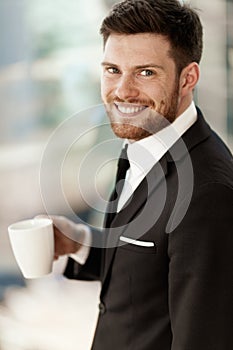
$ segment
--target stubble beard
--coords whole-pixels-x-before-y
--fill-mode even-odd
[[[147,112],[142,119],[139,114],[139,117],[125,117],[120,120],[114,114],[111,104],[106,105],[106,109],[111,125],[112,129],[116,136],[122,138],[137,141],[152,135],[156,133],[172,123],[173,123],[177,116],[179,95],[178,94],[179,88],[176,84],[170,99],[170,103],[166,103],[163,101],[160,102],[159,107],[155,108],[154,103],[149,104],[150,108],[147,108]],[[143,105],[142,101],[137,101],[137,103]],[[117,102],[123,102],[116,99]]]

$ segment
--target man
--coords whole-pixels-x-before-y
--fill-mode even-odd
[[[123,189],[112,197],[106,216],[104,233],[100,234],[84,226],[76,225],[64,218],[55,218],[61,225],[55,231],[56,244],[55,256],[77,252],[77,257],[85,247],[67,238],[72,230],[92,241],[92,248],[86,253],[81,264],[70,258],[65,273],[68,278],[81,279],[100,279],[102,283],[99,318],[92,348],[96,350],[155,350],[229,350],[233,348],[233,168],[232,156],[224,144],[206,123],[199,109],[194,106],[193,93],[199,78],[199,64],[202,52],[202,28],[198,15],[188,6],[176,0],[126,0],[114,6],[109,16],[104,19],[101,29],[104,41],[104,50],[102,82],[102,97],[115,134],[127,140],[129,164]],[[114,207],[117,214],[111,213]]]

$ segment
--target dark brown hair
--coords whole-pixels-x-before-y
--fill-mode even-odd
[[[202,24],[196,11],[192,9],[187,4],[183,4],[177,0],[125,0],[114,5],[109,15],[103,20],[100,31],[103,36],[104,46],[110,34],[124,34],[126,35],[142,33],[151,33],[163,35],[169,40],[171,47],[170,55],[174,59],[177,69],[179,75],[182,69],[192,62],[200,63],[203,46],[203,35]]]

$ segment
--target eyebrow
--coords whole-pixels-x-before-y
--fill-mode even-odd
[[[138,65],[133,68],[138,69],[154,68],[162,70],[164,70],[164,67],[160,66],[162,65],[153,64],[155,63],[150,64],[150,63],[148,64]],[[113,63],[107,62],[106,63],[105,61],[100,64],[105,67],[105,66],[118,67],[118,65]]]

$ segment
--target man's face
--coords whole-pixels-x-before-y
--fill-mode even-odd
[[[103,62],[103,70],[101,82],[101,95],[111,122],[112,127],[117,136],[134,140],[139,140],[153,134],[168,124],[174,121],[178,114],[179,98],[179,80],[177,79],[175,63],[169,54],[170,45],[166,38],[160,35],[145,33],[141,34],[129,35],[110,35],[106,43]]]

